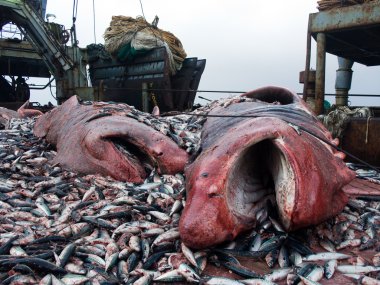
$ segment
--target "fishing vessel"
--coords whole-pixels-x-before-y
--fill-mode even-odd
[[[58,103],[62,108],[57,108],[40,121],[39,139],[31,132],[35,126],[34,118],[10,118],[6,130],[0,130],[0,230],[0,281],[6,284],[154,284],[159,282],[217,284],[291,284],[319,282],[323,284],[378,284],[380,267],[379,254],[379,188],[378,111],[374,107],[362,117],[351,117],[346,113],[346,125],[341,134],[341,146],[353,163],[347,164],[358,176],[342,190],[351,198],[340,214],[317,225],[287,233],[279,221],[278,214],[268,200],[263,203],[267,211],[258,211],[256,228],[242,232],[234,241],[203,249],[190,248],[180,239],[178,227],[183,208],[191,202],[185,191],[186,183],[201,184],[211,180],[206,197],[210,208],[222,197],[215,185],[224,180],[212,181],[212,171],[202,171],[204,167],[216,170],[223,161],[232,161],[234,150],[243,144],[238,137],[227,136],[223,142],[211,140],[224,132],[223,125],[214,124],[223,130],[218,133],[212,123],[208,130],[211,135],[203,143],[213,151],[227,143],[232,147],[213,155],[214,164],[201,163],[195,166],[190,183],[182,173],[160,175],[142,150],[147,147],[164,167],[174,162],[154,148],[170,140],[170,149],[181,148],[182,156],[199,154],[200,132],[205,121],[207,108],[223,106],[222,113],[214,113],[217,119],[223,117],[225,110],[233,110],[241,98],[226,99],[192,113],[165,118],[150,114],[155,105],[164,111],[190,111],[206,61],[187,57],[176,75],[170,74],[170,63],[164,47],[156,48],[125,63],[114,57],[98,44],[79,49],[75,40],[75,30],[68,32],[60,25],[43,21],[47,1],[0,0],[1,22],[15,21],[29,40],[1,40],[1,74],[12,78],[10,83],[2,77],[1,92],[6,106],[16,108],[28,98],[28,88],[22,76],[55,77]],[[302,95],[317,115],[324,115],[324,59],[326,51],[341,57],[337,80],[337,106],[346,105],[350,87],[350,60],[377,65],[378,47],[373,38],[378,36],[380,21],[379,1],[344,8],[339,0],[338,7],[311,14],[309,19],[308,42],[315,38],[318,46],[317,71],[310,71],[310,50],[308,46],[306,66],[301,76],[305,89]],[[241,179],[230,188],[243,188],[250,183],[260,190],[265,185],[281,184],[292,179],[292,171],[284,172],[272,167],[278,178],[262,178],[260,170],[254,177],[251,167],[258,171],[268,157],[272,157],[272,164],[286,161],[266,138],[242,154],[231,173]],[[94,169],[119,161],[107,155],[106,148],[128,157],[131,164],[141,164],[142,178],[135,183],[115,180],[105,175],[81,173],[84,163],[75,163],[74,172],[62,167],[65,159],[89,157],[90,164],[101,157]],[[296,110],[304,109],[302,115],[311,115],[300,99],[281,89],[281,100],[259,101],[258,112],[268,110],[286,117],[278,105],[286,106],[297,102]],[[290,122],[285,120],[289,137],[305,136],[305,129],[296,128],[299,117]],[[58,157],[58,141],[66,145],[60,163],[50,164],[46,162]],[[222,215],[217,228],[228,240],[230,236],[221,225],[227,217]],[[312,181],[313,172],[322,172],[314,165],[309,165],[307,182]],[[131,142],[116,139],[125,135],[131,140],[141,138],[133,149]],[[309,160],[306,153],[299,153],[307,162],[296,170],[301,175]],[[244,139],[248,132],[243,124],[236,124]],[[288,144],[289,152],[296,153],[303,148]],[[150,140],[158,131],[165,139]],[[242,195],[234,200],[238,205],[247,197]],[[239,118],[244,123],[250,115],[249,111]],[[212,218],[219,208],[204,213]],[[250,94],[265,100],[259,90]],[[278,89],[272,87],[264,89],[271,95]],[[305,142],[305,148],[313,148],[314,144]],[[84,67],[89,64],[89,80]],[[323,157],[317,157],[319,165],[323,165]],[[71,46],[65,46],[70,39],[74,39]],[[191,232],[187,237],[187,242],[192,241]],[[270,108],[261,108],[264,101]],[[338,175],[331,172],[331,181]],[[46,135],[49,131],[53,133],[48,140]],[[79,152],[72,152],[83,144]],[[355,156],[366,164],[356,161]],[[114,119],[115,114],[122,118]]]
[[[161,41],[161,46],[153,45],[148,49],[133,51],[137,54],[121,60],[104,49],[103,45],[92,44],[82,48],[78,46],[75,24],[68,30],[63,25],[45,20],[46,9],[47,1],[9,1],[5,0],[0,2],[1,34],[4,36],[0,39],[1,55],[1,93],[0,100],[3,106],[16,107],[21,105],[29,98],[30,88],[26,82],[24,77],[34,77],[51,78],[48,84],[41,88],[48,88],[54,80],[56,85],[56,98],[59,105],[73,95],[77,95],[84,100],[99,101],[112,101],[128,103],[143,111],[152,111],[154,106],[158,106],[162,111],[183,110],[188,110],[192,108],[200,80],[207,61],[196,57],[181,58],[180,63],[175,71],[171,70],[171,59],[167,45],[160,37],[163,32],[153,25],[142,19],[143,27],[149,30],[158,30],[153,33],[156,38],[156,42]],[[176,44],[181,47],[180,41],[175,38]],[[121,47],[125,50],[126,44]]]

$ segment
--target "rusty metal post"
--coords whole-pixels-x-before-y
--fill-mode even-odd
[[[149,112],[148,99],[149,93],[148,88],[148,84],[144,82],[143,84],[142,82],[142,111],[145,112]]]
[[[306,71],[301,71],[299,75],[299,82],[303,84],[304,84],[303,99],[314,112],[315,108],[315,85],[316,71],[314,70],[309,70],[308,75],[306,75]],[[308,80],[306,82],[306,76],[308,76]]]
[[[304,82],[303,91],[303,99],[306,103],[307,97],[307,92],[309,80],[310,61],[311,57],[311,34],[310,30],[311,22],[311,16],[309,15],[308,27],[307,38],[306,57],[305,68],[304,73],[304,77],[303,84]]]
[[[316,73],[316,100],[315,113],[318,115],[323,113],[324,108],[325,86],[325,76],[326,54],[326,35],[323,33],[318,33],[317,36],[317,50]]]
[[[98,96],[97,100],[100,101],[104,101],[105,99],[105,91],[104,80],[100,80],[99,85],[98,92]]]

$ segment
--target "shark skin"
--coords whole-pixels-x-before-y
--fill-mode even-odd
[[[342,159],[345,155],[332,147],[338,143],[312,113],[299,97],[286,89],[275,87],[265,87],[242,95],[244,97],[255,99],[251,102],[236,102],[226,107],[216,107],[209,112],[210,115],[234,115],[234,118],[216,117],[209,117],[202,130],[201,153],[194,161],[185,168],[187,199],[186,206],[182,214],[179,227],[182,241],[188,246],[194,248],[204,248],[232,240],[240,233],[256,226],[261,212],[268,210],[269,203],[277,209],[280,222],[286,231],[290,231],[317,224],[339,213],[349,200],[341,188],[355,178],[355,173],[346,167]]]
[[[29,106],[29,100],[28,100],[16,111],[5,108],[4,107],[0,107],[0,126],[7,127],[11,119],[14,118],[20,119],[21,118],[29,118],[42,115],[43,114],[41,111],[33,109],[28,108]]]
[[[189,155],[173,141],[161,133],[135,119],[126,116],[130,111],[127,106],[113,108],[102,102],[86,105],[80,104],[77,97],[73,96],[61,105],[40,117],[36,122],[34,129],[34,134],[39,137],[43,137],[57,148],[57,154],[52,163],[57,163],[66,169],[88,174],[98,173],[106,176],[110,176],[118,180],[136,183],[142,183],[149,173],[145,168],[147,164],[157,168],[158,172],[162,174],[174,174],[183,171]],[[124,144],[126,151],[121,151],[115,146],[115,141]]]

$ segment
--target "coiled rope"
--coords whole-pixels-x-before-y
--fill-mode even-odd
[[[110,25],[104,33],[105,45],[106,50],[111,54],[115,54],[123,47],[129,44],[137,50],[146,49],[151,49],[155,47],[163,46],[167,47],[172,75],[181,68],[182,64],[187,55],[180,40],[173,34],[167,31],[162,30],[149,23],[142,17],[133,18],[126,16],[113,16]]]
[[[320,0],[322,1],[317,1],[318,5],[318,7],[317,7],[320,11],[333,9],[342,7],[349,6],[366,3],[371,2],[376,0]]]

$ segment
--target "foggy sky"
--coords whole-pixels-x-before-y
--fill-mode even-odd
[[[200,83],[199,90],[249,91],[267,85],[281,86],[296,92],[302,92],[303,87],[299,82],[299,72],[305,68],[307,23],[309,13],[317,12],[317,0],[236,0],[232,1],[222,0],[142,0],[145,16],[148,22],[152,22],[156,14],[159,18],[158,28],[172,32],[181,40],[188,57],[204,58],[208,61]],[[96,28],[96,43],[104,43],[103,34],[110,22],[112,15],[138,16],[142,14],[139,0],[95,0]],[[380,67],[368,67],[355,63],[353,67],[353,81],[350,93],[373,94],[380,94]],[[79,46],[82,47],[95,42],[93,30],[93,9],[92,0],[79,0],[78,13],[76,23]],[[56,14],[55,22],[65,25],[68,30],[72,24],[73,1],[48,0],[47,13]],[[338,64],[335,56],[328,55],[326,73],[326,93],[334,93],[335,75]],[[350,97],[351,105],[379,105],[380,99],[367,99]],[[32,96],[32,101],[55,102],[46,90]],[[198,95],[213,99],[229,96],[229,94],[198,93]],[[315,41],[313,45],[311,67],[315,69]],[[326,97],[333,104],[334,97]],[[207,103],[198,98],[196,102]]]

